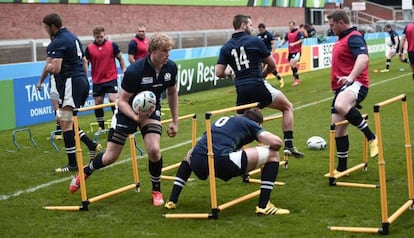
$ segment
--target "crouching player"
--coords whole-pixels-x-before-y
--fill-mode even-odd
[[[260,125],[263,121],[263,115],[259,109],[250,109],[245,111],[243,115],[228,117],[222,117],[215,121],[211,128],[215,169],[215,176],[223,180],[227,181],[234,177],[239,177],[263,165],[261,177],[261,189],[258,204],[256,208],[256,215],[289,214],[289,210],[278,208],[269,201],[271,193],[277,176],[279,164],[279,153],[282,143],[281,139],[277,136],[263,129]],[[192,172],[200,179],[207,180],[209,173],[207,150],[207,137],[205,132],[194,148],[189,151],[178,169],[171,194],[169,200],[164,206],[168,209],[175,209],[180,193],[185,185]],[[254,140],[267,145],[242,149],[244,145],[250,144]]]

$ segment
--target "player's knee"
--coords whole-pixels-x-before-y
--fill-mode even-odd
[[[149,146],[151,147],[147,148],[147,152],[149,160],[153,161],[151,162],[155,162],[157,161],[161,158],[161,154],[159,146],[153,145],[155,146]]]

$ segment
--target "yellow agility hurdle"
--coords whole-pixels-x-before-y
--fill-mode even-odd
[[[192,113],[194,114],[190,114],[179,117],[179,121],[182,120],[190,118],[192,118],[192,148],[194,147],[197,141],[197,125],[196,114]],[[163,168],[162,167],[162,172],[165,172],[179,167],[181,163],[181,161],[171,165],[167,166]],[[175,180],[175,176],[173,176],[161,175],[161,179],[168,180]],[[161,121],[161,124],[164,124],[172,122],[172,119],[168,119]]]
[[[379,154],[378,155],[378,162],[380,186],[381,219],[382,223],[382,227],[348,227],[332,226],[328,227],[329,230],[336,231],[358,232],[365,233],[370,233],[389,234],[389,226],[400,216],[407,210],[414,210],[414,196],[413,173],[413,169],[411,145],[408,116],[407,102],[405,93],[374,105],[374,111],[376,130],[376,134],[378,141]],[[408,194],[408,200],[390,216],[388,214],[387,189],[386,184],[385,163],[383,149],[383,142],[380,118],[380,108],[396,102],[402,100],[402,111],[404,127],[406,163]]]
[[[46,206],[42,208],[49,210],[74,211],[88,211],[90,204],[121,193],[134,189],[139,193],[140,186],[138,170],[137,159],[134,142],[134,138],[133,134],[129,135],[129,140],[131,156],[132,167],[133,175],[133,183],[109,192],[90,198],[87,197],[85,178],[84,177],[82,151],[80,142],[79,129],[79,125],[78,116],[74,115],[73,119],[74,123],[74,127],[76,148],[77,163],[79,168],[78,172],[80,176],[80,191],[82,203],[80,206]],[[115,105],[115,103],[108,103],[99,105],[75,109],[74,111],[79,112],[88,111]]]
[[[163,217],[168,218],[194,219],[217,219],[219,211],[221,211],[225,209],[240,203],[258,196],[260,193],[260,189],[235,199],[220,205],[217,204],[216,181],[214,163],[214,158],[212,142],[211,125],[211,116],[221,114],[234,111],[251,108],[258,107],[259,103],[252,103],[249,104],[238,106],[207,112],[205,115],[206,122],[205,122],[207,138],[208,155],[209,177],[210,192],[211,212],[209,213],[198,213],[176,214],[163,214]]]
[[[349,187],[370,188],[377,188],[380,186],[373,184],[354,183],[348,182],[339,182],[336,180],[342,177],[347,176],[354,172],[358,170],[366,171],[368,164],[368,142],[365,136],[363,136],[363,143],[362,162],[344,171],[338,173],[334,173],[335,157],[336,159],[335,153],[336,149],[335,148],[335,132],[336,126],[345,125],[350,123],[346,120],[345,120],[332,124],[330,129],[329,150],[329,173],[324,175],[329,178],[329,186],[345,186]],[[361,116],[366,120],[368,120],[368,116],[369,115],[365,114]]]

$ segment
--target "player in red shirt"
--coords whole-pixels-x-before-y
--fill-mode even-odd
[[[410,66],[413,72],[412,77],[414,79],[414,32],[414,23],[409,23],[404,29],[402,33],[401,40],[401,46],[404,46],[406,41],[407,41],[408,45],[407,49],[408,55],[408,59],[410,63]],[[404,47],[400,47],[399,52],[399,57],[402,62],[405,62],[403,51]]]
[[[147,36],[146,38],[146,29],[145,25],[141,24],[137,26],[137,32],[135,36],[133,37],[129,43],[128,48],[128,60],[131,64],[137,60],[146,57],[148,54],[148,48],[149,40]]]
[[[103,27],[99,26],[93,30],[94,42],[88,45],[85,51],[86,60],[84,62],[86,69],[91,63],[91,70],[93,85],[93,94],[95,105],[103,104],[105,94],[108,94],[109,102],[114,102],[117,100],[118,90],[118,73],[115,58],[119,61],[122,72],[126,71],[126,65],[119,47],[117,44],[109,40],[105,39],[105,32]],[[95,115],[100,128],[105,130],[104,117],[104,109],[95,109]],[[114,107],[112,109],[114,112]]]
[[[367,45],[363,37],[356,27],[351,27],[349,18],[346,12],[342,10],[336,10],[327,16],[330,27],[338,38],[333,48],[332,54],[331,77],[331,88],[335,93],[331,108],[331,115],[333,124],[346,119],[351,124],[358,128],[365,136],[369,142],[370,152],[370,156],[374,157],[378,155],[378,147],[376,137],[369,127],[367,123],[357,108],[367,95],[369,86],[368,64],[369,62]],[[335,137],[338,161],[337,171],[341,172],[347,170],[347,162],[349,147],[348,132],[347,130],[348,124],[335,126]]]
[[[287,41],[288,43],[288,59],[290,63],[291,68],[294,79],[292,86],[296,86],[300,85],[301,82],[299,76],[297,66],[297,64],[300,60],[302,45],[302,44],[304,37],[301,31],[299,31],[296,27],[296,26],[295,22],[291,21],[289,23],[289,31],[290,32],[286,33],[285,37],[280,44],[279,47],[283,46]]]

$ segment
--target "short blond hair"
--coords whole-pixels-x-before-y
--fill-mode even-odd
[[[148,51],[151,52],[152,52],[156,50],[171,50],[175,44],[175,42],[171,37],[166,34],[162,33],[156,33],[152,35],[149,41]]]

